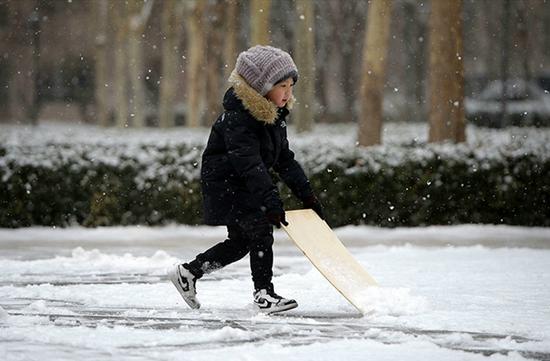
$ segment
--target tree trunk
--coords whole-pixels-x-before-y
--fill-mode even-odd
[[[462,0],[438,0],[431,3],[430,26],[430,70],[429,74],[430,106],[429,120],[430,124],[429,133],[429,142],[435,142],[450,140],[456,142],[465,142],[464,85],[463,44],[462,19]]]
[[[502,37],[502,32],[506,30],[501,28],[501,24],[498,20],[501,15],[501,2],[489,1],[482,2],[483,10],[482,10],[486,17],[486,29],[488,40],[488,44],[486,61],[487,77],[488,79],[493,80],[498,79],[500,75],[500,71],[498,66],[493,66],[500,61],[501,50],[497,35],[500,34]],[[484,87],[487,84],[483,84]]]
[[[535,55],[534,49],[531,49],[529,45],[530,38],[529,35],[529,29],[528,24],[537,24],[533,19],[527,19],[528,13],[527,4],[523,1],[517,3],[516,18],[517,29],[518,33],[517,40],[517,44],[519,52],[523,54],[530,54],[530,56],[522,56],[522,62],[521,66],[522,68],[525,81],[530,81],[532,77],[529,65],[529,59]]]
[[[143,73],[144,75],[144,62],[142,37],[147,20],[148,20],[153,2],[152,0],[144,3],[143,0],[129,0],[129,7],[130,15],[128,19],[129,23],[129,36],[128,40],[129,50],[129,74],[132,93],[130,101],[132,106],[132,111],[130,115],[132,119],[132,125],[138,127],[144,127],[146,124],[145,87]]]
[[[315,53],[314,20],[314,4],[309,0],[296,0],[296,6],[297,14],[299,18],[296,34],[295,58],[300,74],[300,79],[297,85],[296,90],[297,103],[293,113],[293,117],[296,121],[297,132],[309,131],[312,129],[315,106],[315,98],[314,94],[315,90]]]
[[[187,124],[191,127],[200,127],[202,115],[201,112],[201,103],[204,86],[203,85],[206,78],[205,69],[203,65],[204,57],[204,32],[202,20],[203,16],[205,2],[200,0],[196,1],[187,1],[189,7],[187,23],[188,35],[188,46],[189,62],[187,72]]]
[[[207,68],[206,75],[206,87],[208,96],[206,98],[206,110],[205,114],[206,122],[211,123],[215,120],[222,109],[220,100],[222,96],[223,86],[222,88],[223,66],[223,53],[224,49],[223,44],[227,33],[219,30],[223,28],[223,17],[225,10],[225,4],[219,0],[208,6],[207,27],[208,31],[207,38],[207,45],[208,43],[206,64]]]
[[[405,22],[403,35],[405,43],[404,45],[406,54],[405,84],[403,84],[407,103],[406,107],[408,118],[407,120],[420,121],[426,121],[424,91],[425,67],[424,58],[426,53],[425,48],[425,42],[418,40],[425,38],[425,27],[423,18],[417,9],[419,5],[414,2],[404,2],[403,9],[405,13],[405,18],[411,20]]]
[[[9,47],[10,51],[3,54],[7,57],[7,61],[9,65],[8,96],[8,113],[10,118],[16,121],[25,123],[29,121],[28,110],[36,96],[33,85],[32,44],[32,32],[28,21],[34,5],[32,2],[27,2],[20,1],[7,3],[9,14],[8,20],[10,24],[10,29],[18,29],[8,33],[6,41]]]
[[[342,55],[342,78],[339,80],[342,84],[342,89],[345,96],[345,110],[353,121],[360,122],[361,102],[361,80],[363,77],[363,69],[364,57],[358,56],[355,44],[364,44],[366,39],[367,25],[365,17],[371,2],[363,1],[362,2],[340,1],[335,4],[344,8],[342,24],[337,24],[336,31],[342,33],[341,29],[346,29],[347,34],[340,34],[342,52],[345,48],[345,51]],[[359,23],[363,23],[362,29]]]
[[[350,110],[354,108],[351,105],[357,96],[352,94],[356,87],[346,87],[349,85],[346,80],[344,68],[348,57],[343,54],[341,47],[336,47],[332,44],[339,44],[345,42],[343,34],[339,29],[346,18],[345,9],[341,4],[332,1],[326,3],[326,22],[324,27],[319,27],[316,31],[316,36],[320,37],[324,41],[319,42],[316,51],[316,64],[317,72],[321,74],[323,85],[316,89],[317,93],[317,98],[321,100],[323,112],[320,119],[329,119],[339,121],[345,120],[350,121],[355,117]],[[326,54],[323,61],[322,53]]]
[[[109,125],[107,83],[108,85],[107,64],[107,51],[106,44],[107,40],[108,10],[108,5],[107,0],[97,0],[94,4],[95,23],[97,26],[95,41],[95,108],[96,122],[100,125],[105,127]]]
[[[167,128],[175,125],[175,115],[174,111],[177,88],[177,67],[179,60],[179,26],[182,22],[183,8],[177,4],[177,0],[164,0],[162,14],[162,30],[163,34],[162,51],[162,73],[160,86],[159,107],[159,126],[163,128]]]
[[[404,98],[405,102],[404,107],[404,114],[406,114],[408,120],[412,120],[417,121],[419,117],[418,110],[418,104],[416,103],[415,90],[416,85],[420,80],[420,74],[416,72],[414,66],[419,60],[417,57],[419,53],[417,31],[418,17],[416,11],[417,3],[405,2],[401,5],[402,16],[406,19],[410,19],[401,24],[400,33],[402,37],[403,45],[402,43],[403,51],[399,53],[405,57],[401,63],[400,61],[399,92]]]
[[[546,58],[546,59],[550,57],[550,11],[544,11],[541,13],[543,14],[542,19],[543,17],[543,35],[544,33],[543,42],[544,45],[543,50],[543,54]],[[544,4],[542,6],[547,10],[547,6],[548,5]]]
[[[529,63],[528,67],[535,77],[540,70],[536,70],[541,67],[541,64],[547,64],[543,55],[545,50],[544,45],[545,47],[544,19],[546,11],[545,11],[549,4],[535,0],[528,1],[527,18],[532,20],[527,22],[527,26],[530,32],[528,39],[528,45],[531,56],[526,57]]]
[[[40,2],[36,0],[34,9],[30,16],[31,37],[32,53],[32,72],[33,94],[32,101],[28,110],[28,117],[33,125],[38,125],[38,119],[41,107],[40,86],[41,75],[40,71],[41,31],[41,7]]]
[[[270,16],[271,0],[251,0],[250,7],[251,35],[251,45],[269,45],[270,43],[269,27],[270,23]]]
[[[501,91],[501,120],[499,126],[507,125],[507,91],[509,60],[511,52],[509,46],[508,39],[509,41],[509,30],[511,11],[511,5],[510,0],[504,0],[504,5],[502,20],[502,27],[503,31],[501,39],[501,61],[500,78],[502,86]]]
[[[125,5],[121,2],[117,2],[114,7],[115,13],[113,17],[116,31],[115,42],[115,74],[114,78],[115,100],[115,119],[117,126],[123,128],[128,127],[128,85],[127,60],[128,56],[127,43],[127,13]]]
[[[368,146],[381,144],[381,134],[383,111],[383,95],[385,79],[386,65],[386,60],[388,51],[391,15],[391,0],[373,0],[369,5],[367,23],[367,29],[365,35],[365,43],[363,53],[362,79],[361,86],[361,116],[359,122],[359,133],[358,140],[360,146]]]
[[[225,22],[226,22],[224,34],[224,75],[225,79],[228,79],[235,66],[237,55],[237,39],[238,7],[237,0],[225,0],[226,6]]]

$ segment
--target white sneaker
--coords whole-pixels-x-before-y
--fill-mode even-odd
[[[296,301],[291,299],[286,299],[278,295],[271,289],[261,289],[254,292],[254,304],[259,308],[260,312],[264,313],[269,314],[277,313],[296,308],[298,305]]]
[[[170,280],[174,285],[186,303],[193,309],[200,309],[200,304],[196,297],[196,282],[197,278],[182,264],[177,264],[168,269],[167,274]]]

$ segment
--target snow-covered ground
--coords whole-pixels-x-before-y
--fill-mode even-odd
[[[251,307],[252,291],[247,258],[197,282],[202,309],[189,310],[165,276],[165,268],[180,259],[187,260],[225,236],[224,228],[175,226],[156,228],[139,227],[0,230],[0,360],[7,360],[250,360],[482,360],[488,357],[492,360],[550,359],[550,229],[466,225],[452,227],[380,229],[372,227],[348,227],[337,230],[338,235],[381,286],[369,291],[365,304],[373,313],[362,316],[319,274],[282,232],[276,232],[274,281],[279,294],[297,299],[300,307],[281,316],[261,316]]]
[[[252,291],[247,258],[199,281],[199,296],[203,309],[190,311],[165,276],[165,268],[179,260],[186,260],[225,237],[225,228],[174,226],[157,228],[133,227],[51,229],[36,227],[16,230],[0,229],[0,360],[233,360],[480,360],[489,357],[495,360],[550,359],[550,229],[470,225],[447,227],[381,229],[373,227],[346,227],[336,231],[357,259],[382,286],[369,291],[364,306],[374,311],[366,316],[360,315],[313,267],[283,233],[276,233],[274,283],[279,294],[297,299],[300,307],[282,316],[258,315],[251,306]],[[54,162],[81,161],[79,146],[90,151],[91,161],[118,162],[126,156],[138,159],[143,164],[155,164],[156,146],[185,143],[192,150],[187,156],[198,160],[208,134],[208,129],[106,129],[84,125],[47,122],[35,128],[15,125],[0,125],[0,147],[6,148],[0,166],[15,162],[56,166]],[[390,123],[384,125],[383,146],[371,148],[369,157],[393,163],[408,157],[421,157],[433,148],[460,157],[463,151],[474,151],[478,159],[529,154],[550,158],[550,130],[530,128],[486,129],[469,126],[465,145],[425,145],[411,148],[405,145],[426,142],[428,131],[426,124]],[[299,159],[312,168],[325,166],[347,152],[355,151],[356,126],[347,124],[317,126],[315,133],[290,135],[291,144]],[[194,168],[185,172],[188,177],[197,176]],[[159,170],[152,166],[145,169],[156,174]]]

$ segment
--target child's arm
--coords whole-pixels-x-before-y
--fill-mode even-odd
[[[302,201],[305,208],[312,208],[320,217],[324,219],[324,213],[321,205],[314,193],[308,179],[299,163],[294,159],[294,153],[290,150],[288,141],[285,133],[285,138],[283,142],[283,146],[277,163],[274,168],[296,197]]]
[[[325,219],[323,208],[316,196],[303,169],[294,157],[294,152],[289,149],[287,140],[285,139],[283,148],[279,157],[279,162],[273,167],[275,170],[298,199],[302,201],[304,208],[311,208],[323,219]]]
[[[288,142],[285,141],[286,145],[281,151],[278,162],[274,165],[274,169],[297,198],[303,201],[305,199],[313,195],[313,191],[311,187],[308,179],[299,163],[295,160],[293,152],[288,147]]]
[[[279,175],[297,198],[302,201],[305,199],[314,195],[308,179],[299,163],[295,159],[294,151],[290,150],[286,132],[285,130],[280,154],[277,162],[273,168]]]

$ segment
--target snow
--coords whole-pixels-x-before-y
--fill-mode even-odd
[[[136,180],[140,187],[146,187],[150,179],[161,177],[166,183],[172,174],[178,179],[191,180],[198,178],[201,152],[208,136],[209,129],[176,128],[167,130],[151,128],[141,129],[130,129],[104,128],[88,125],[46,122],[35,127],[18,125],[0,125],[0,143],[6,150],[6,154],[0,157],[0,170],[4,170],[3,179],[8,179],[10,175],[9,164],[28,165],[40,165],[44,167],[56,168],[68,163],[75,170],[81,167],[87,168],[90,163],[116,166],[135,164],[140,170]],[[550,158],[550,128],[525,128],[487,129],[469,125],[467,129],[467,142],[463,144],[427,144],[428,124],[418,123],[386,123],[381,134],[384,144],[366,149],[355,147],[357,130],[355,124],[317,125],[314,132],[302,134],[296,133],[293,126],[288,127],[291,147],[306,170],[311,172],[328,171],[331,165],[346,165],[350,158],[360,160],[356,167],[350,168],[347,172],[356,172],[366,168],[376,171],[387,165],[396,166],[411,159],[419,161],[431,159],[435,156],[459,160],[467,159],[474,168],[508,157],[521,157],[529,154],[544,160]]]
[[[527,227],[503,225],[487,225],[466,224],[462,225],[418,227],[382,228],[362,225],[358,226],[352,225],[335,229],[336,234],[347,244],[374,245],[404,245],[409,243],[417,245],[430,246],[445,246],[452,245],[463,246],[483,244],[492,247],[504,246],[540,248],[546,248],[550,239],[550,229],[542,227]],[[34,227],[14,229],[0,228],[0,244],[13,242],[18,244],[27,243],[44,244],[48,242],[77,242],[96,243],[116,241],[117,244],[134,245],[143,243],[148,244],[153,240],[157,241],[176,241],[186,239],[215,241],[225,237],[227,232],[225,227],[178,225],[174,224],[161,227],[130,226],[89,228],[77,226],[65,228]],[[284,232],[276,230],[274,235],[277,240],[286,239]]]
[[[178,260],[186,260],[225,237],[224,228],[182,226],[48,229],[43,227],[0,231],[0,359],[5,360],[37,359],[46,360],[74,359],[91,360],[179,360],[257,360],[269,358],[288,360],[364,360],[366,356],[376,360],[486,360],[548,359],[550,355],[550,287],[550,230],[505,226],[463,225],[447,227],[381,229],[374,227],[346,227],[335,230],[353,255],[380,284],[379,288],[367,288],[361,294],[372,313],[362,316],[323,278],[283,233],[276,231],[274,281],[278,293],[297,299],[300,307],[284,315],[270,316],[258,314],[251,305],[252,287],[246,258],[198,281],[197,285],[202,306],[201,310],[189,310],[165,276],[165,269]]]
[[[9,315],[0,305],[0,321],[7,321],[7,320],[9,316]]]
[[[358,290],[364,305],[373,312],[362,316],[326,281],[282,232],[276,231],[274,281],[278,293],[296,299],[300,307],[280,316],[259,315],[251,305],[252,289],[247,258],[197,282],[202,310],[189,310],[165,276],[165,269],[177,261],[187,260],[226,237],[225,227],[167,225],[162,227],[44,228],[0,229],[0,360],[183,360],[263,360],[267,359],[298,360],[427,360],[503,360],[550,359],[550,229],[483,225],[440,226],[386,229],[363,226],[348,226],[336,230],[337,235],[381,287]],[[148,180],[159,175],[195,179],[198,175],[198,160],[208,134],[208,129],[107,129],[86,125],[47,122],[36,127],[0,124],[0,168],[6,171],[11,163],[56,167],[67,163],[75,170],[91,162],[120,166],[132,161],[139,166],[138,184],[146,188]],[[383,145],[366,150],[355,147],[356,131],[354,124],[318,125],[314,133],[298,134],[289,127],[291,146],[308,171],[331,171],[330,167],[354,156],[362,161],[347,172],[359,172],[366,167],[374,170],[411,159],[422,160],[437,156],[459,160],[467,154],[472,167],[482,167],[495,160],[529,154],[544,160],[550,158],[550,130],[529,128],[486,129],[468,126],[466,144],[426,144],[427,124],[391,123],[383,125]]]

